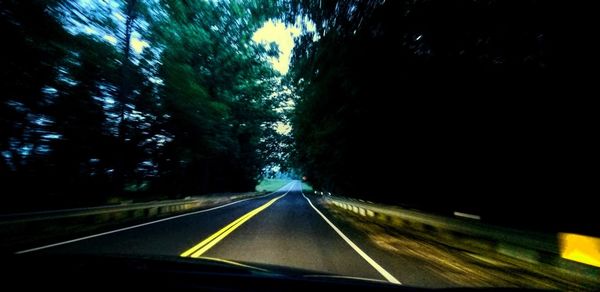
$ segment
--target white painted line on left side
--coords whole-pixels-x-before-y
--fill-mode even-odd
[[[179,215],[174,216],[153,221],[131,226],[114,230],[96,234],[78,238],[61,242],[46,245],[34,248],[18,251],[14,254],[23,254],[45,249],[53,247],[67,244],[80,241],[111,234],[128,230],[145,226],[162,222],[183,217],[202,213],[211,211],[250,200],[265,197],[273,194],[288,186],[289,186],[288,191],[294,186],[294,182],[292,181],[281,188],[277,191],[270,193],[266,195],[253,198],[244,199],[239,201],[232,202],[227,204],[207,209]]]

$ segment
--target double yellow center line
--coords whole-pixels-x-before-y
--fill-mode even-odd
[[[193,247],[180,254],[181,257],[188,257],[197,258],[199,257],[219,242],[232,232],[254,216],[267,208],[285,195],[283,195],[273,199],[261,206],[251,211],[232,222],[215,233],[199,243]]]

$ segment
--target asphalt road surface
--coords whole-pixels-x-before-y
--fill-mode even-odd
[[[391,255],[375,246],[364,235],[341,222],[334,221],[309,198],[301,192],[301,182],[293,181],[276,192],[262,197],[240,201],[213,208],[171,217],[101,234],[21,251],[16,253],[40,253],[152,255],[177,255],[185,257],[209,257],[239,262],[269,264],[353,277],[376,279],[420,287],[446,287],[454,285],[420,267],[418,262]]]

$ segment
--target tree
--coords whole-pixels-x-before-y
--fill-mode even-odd
[[[64,60],[63,68],[69,74],[59,79],[61,83],[58,87],[58,95],[56,100],[51,106],[54,121],[53,130],[61,135],[61,139],[56,139],[51,147],[53,151],[48,157],[49,178],[47,188],[59,198],[68,199],[72,202],[102,202],[102,195],[112,190],[113,178],[110,172],[114,167],[116,158],[113,152],[120,150],[116,147],[116,140],[106,129],[105,122],[108,114],[103,108],[103,102],[102,98],[106,93],[101,89],[115,84],[118,78],[117,52],[111,45],[87,36],[76,36],[72,46],[70,56]],[[84,195],[81,190],[86,190]]]
[[[262,134],[263,123],[273,119],[268,99],[274,74],[261,58],[268,53],[265,49],[251,41],[251,36],[266,18],[263,11],[258,12],[259,6],[253,6],[254,1],[243,7],[240,3],[207,3],[203,1],[192,1],[185,3],[164,1],[168,18],[161,21],[155,34],[165,46],[162,58],[161,75],[164,81],[163,94],[166,106],[172,113],[170,133],[174,133],[174,145],[186,145],[187,147],[175,146],[175,156],[170,160],[181,162],[180,167],[196,172],[202,183],[194,183],[194,188],[203,188],[197,191],[213,191],[217,189],[243,190],[252,189],[262,166],[257,156],[258,137]],[[180,188],[186,185],[179,183]]]
[[[299,165],[316,187],[334,192],[418,208],[449,213],[456,211],[475,212],[492,221],[529,223],[539,228],[565,205],[545,199],[543,193],[570,193],[585,172],[571,172],[579,167],[569,157],[586,144],[585,125],[558,104],[568,105],[566,96],[556,96],[555,92],[567,92],[568,84],[576,84],[563,68],[574,57],[559,48],[570,41],[557,32],[552,20],[556,12],[554,4],[529,1],[514,3],[495,1],[332,1],[325,3],[306,1],[290,1],[296,12],[292,19],[305,15],[315,22],[316,32],[306,34],[295,49],[293,69],[300,98],[293,123]],[[559,225],[582,221],[576,210],[581,207],[573,205],[568,212],[576,214],[553,224]],[[529,197],[535,204],[525,204],[522,197]],[[512,218],[506,218],[505,210],[511,210]]]
[[[3,15],[1,26],[6,35],[10,54],[2,55],[2,101],[0,108],[2,119],[0,175],[2,182],[35,197],[42,207],[63,207],[105,203],[115,196],[142,199],[156,197],[175,197],[212,192],[253,190],[271,148],[265,141],[278,117],[272,107],[280,101],[273,92],[279,89],[279,78],[266,61],[275,54],[276,46],[265,47],[252,41],[253,32],[279,11],[274,5],[260,1],[235,2],[124,0],[111,2],[93,1],[3,1],[0,7]],[[21,200],[15,195],[15,202],[6,208],[32,207]]]
[[[47,152],[48,144],[53,136],[48,127],[53,122],[48,113],[48,99],[54,95],[58,71],[56,69],[60,61],[66,54],[65,46],[70,40],[69,36],[59,23],[48,12],[48,5],[41,1],[1,1],[0,6],[0,29],[3,33],[3,38],[6,44],[0,58],[0,123],[0,152],[2,156],[0,163],[0,179],[7,190],[17,190],[23,186],[31,186],[28,182],[29,178],[36,175],[36,169],[44,161],[39,159]],[[20,201],[16,194],[8,194],[7,205]]]

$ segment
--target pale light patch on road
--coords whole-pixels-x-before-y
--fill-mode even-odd
[[[273,42],[277,43],[280,51],[278,58],[268,58],[274,68],[282,74],[286,74],[288,72],[292,50],[294,46],[294,38],[300,35],[300,28],[296,26],[287,26],[281,22],[267,21],[264,26],[255,32],[252,39],[256,42],[267,45]]]

